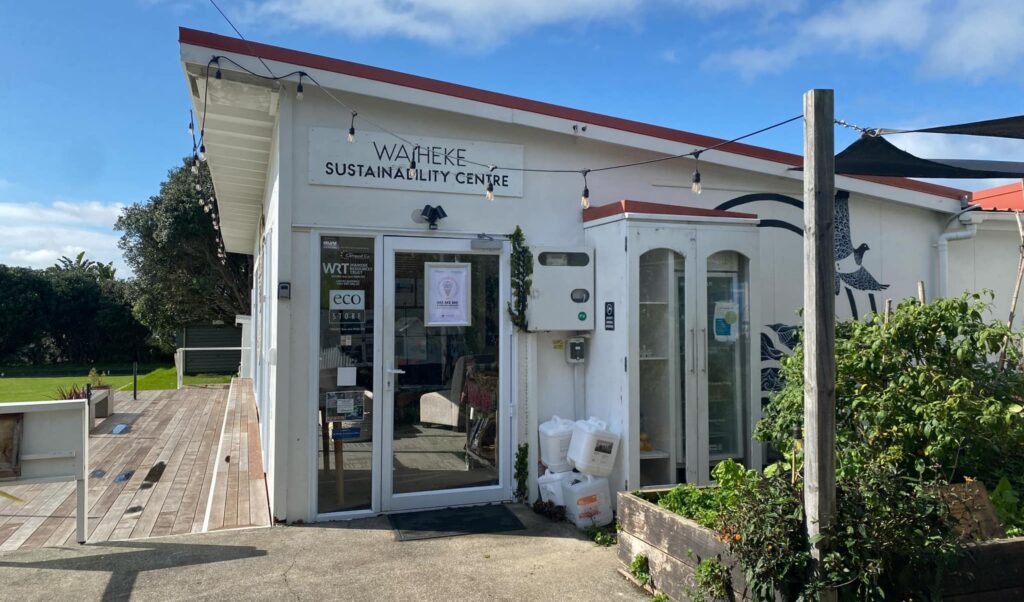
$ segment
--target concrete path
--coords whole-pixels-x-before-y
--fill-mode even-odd
[[[527,531],[404,542],[397,542],[385,517],[342,523],[225,531],[131,541],[24,550],[0,554],[0,598],[26,601],[71,598],[80,602],[90,600],[284,600],[434,600],[447,601],[534,600],[579,601],[648,599],[616,573],[615,548],[602,548],[583,538],[571,525],[552,523],[517,504],[512,509],[527,527]]]

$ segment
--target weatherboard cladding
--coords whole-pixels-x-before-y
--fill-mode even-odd
[[[185,352],[185,360],[184,373],[189,375],[200,374],[227,374],[237,372],[241,359],[240,351],[203,351],[199,352]],[[183,346],[188,348],[205,347],[241,347],[241,327],[221,325],[193,325],[186,327],[183,338]]]

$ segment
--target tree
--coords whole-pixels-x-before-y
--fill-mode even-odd
[[[60,271],[88,274],[101,281],[106,280],[115,280],[116,268],[113,267],[113,261],[105,264],[84,258],[85,253],[83,250],[73,259],[63,255],[54,266],[50,269]]]
[[[4,291],[0,299],[0,360],[14,356],[17,352],[26,352],[33,355],[31,346],[37,345],[37,349],[43,347],[39,343],[43,337],[54,306],[51,285],[43,272],[26,268],[0,265],[0,290]]]
[[[115,226],[124,232],[119,244],[129,265],[135,273],[135,313],[141,322],[149,327],[164,345],[169,345],[175,332],[187,324],[217,320],[232,322],[235,314],[249,314],[252,276],[252,257],[228,252],[223,259],[219,256],[218,232],[215,227],[216,209],[204,208],[204,200],[213,197],[213,186],[206,163],[199,163],[198,174],[191,174],[191,157],[169,171],[167,180],[161,184],[159,193],[145,202],[132,205],[124,209]]]

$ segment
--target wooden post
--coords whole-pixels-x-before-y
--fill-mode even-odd
[[[917,281],[917,293],[919,301],[922,305],[926,303],[925,286],[923,281]]]
[[[1018,248],[1019,256],[1017,273],[1013,290],[1007,324],[1008,328],[1012,330],[1014,320],[1021,287],[1024,276],[1024,224],[1022,224],[1019,212],[1015,211],[1015,216],[1017,224],[1020,241]],[[1008,335],[1006,340],[1001,348],[998,363],[999,368],[1002,369],[1005,365],[1006,350],[1011,341],[1012,337]]]
[[[814,562],[819,563],[829,546],[828,540],[818,536],[831,526],[835,512],[835,336],[834,179],[834,92],[826,89],[813,89],[804,94],[804,338],[804,496],[807,528]],[[835,602],[836,590],[828,590],[822,593],[822,602]]]
[[[887,325],[891,317],[892,311],[893,301],[890,297],[885,300],[884,323]]]

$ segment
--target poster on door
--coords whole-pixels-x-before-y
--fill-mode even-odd
[[[470,301],[470,285],[471,276],[469,263],[426,262],[425,267],[425,323],[426,327],[471,326]]]

